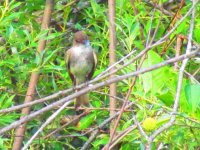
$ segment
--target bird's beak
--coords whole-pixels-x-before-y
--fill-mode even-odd
[[[86,46],[90,46],[90,41],[88,40],[84,40],[84,43]]]

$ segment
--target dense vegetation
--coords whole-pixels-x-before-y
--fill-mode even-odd
[[[89,0],[87,7],[83,7],[86,1],[63,0],[63,1],[56,0],[54,6],[51,22],[51,27],[47,30],[40,30],[41,20],[45,4],[42,0],[28,0],[24,1],[20,0],[5,1],[0,3],[0,94],[0,109],[5,109],[15,105],[22,104],[25,97],[31,74],[33,72],[39,71],[40,77],[36,89],[35,100],[65,89],[72,88],[72,84],[67,72],[64,59],[65,52],[72,44],[73,33],[78,30],[85,30],[90,37],[91,44],[98,56],[98,63],[94,77],[98,75],[109,66],[109,38],[108,3],[104,1]],[[118,134],[134,125],[135,121],[133,115],[141,123],[147,135],[151,135],[154,131],[169,121],[173,107],[175,98],[178,80],[178,71],[174,69],[174,63],[144,74],[140,74],[129,97],[130,101],[135,103],[123,113],[117,129]],[[153,32],[157,30],[153,43],[159,40],[173,28],[172,18],[177,9],[164,8],[173,15],[171,16],[143,1],[136,1],[132,3],[128,0],[116,0],[116,30],[117,44],[116,53],[117,61],[131,52],[135,50],[133,54],[115,67],[119,68],[139,54],[146,46],[147,40],[151,40],[153,36]],[[164,131],[156,137],[153,143],[153,148],[157,148],[162,145],[170,149],[200,149],[200,108],[199,59],[196,57],[190,59],[185,69],[186,73],[183,78],[179,109],[176,115],[176,120],[172,127]],[[91,133],[87,132],[99,125],[109,117],[109,97],[109,88],[106,86],[89,93],[92,110],[86,116],[82,117],[76,125],[67,126],[57,133],[47,138],[43,138],[54,130],[60,127],[65,116],[74,115],[74,110],[70,107],[61,112],[52,123],[47,126],[39,137],[35,139],[31,146],[32,149],[77,149],[83,145],[87,141]],[[191,16],[188,16],[169,37],[161,44],[152,48],[148,53],[141,68],[147,68],[175,56],[176,38],[181,34],[187,37],[191,23]],[[138,149],[144,149],[146,143],[146,139],[136,127],[129,132],[120,140],[118,145],[121,150]],[[25,144],[46,120],[58,107],[53,110],[46,112],[30,121],[28,124],[24,140]],[[106,124],[99,132],[98,136],[91,144],[91,149],[100,149],[109,142],[110,133],[109,124]],[[131,85],[132,79],[130,78],[117,83],[117,96],[123,100],[117,100],[117,112],[121,107],[128,91]],[[199,45],[200,41],[200,8],[198,3],[196,9],[196,14],[194,23],[193,38],[194,47]],[[11,148],[15,135],[14,129],[13,129],[0,136],[0,149],[4,150]],[[0,129],[19,119],[20,110],[4,114],[0,114]],[[139,63],[140,59],[121,69],[117,72],[117,76],[124,75],[129,73],[135,71]],[[175,23],[188,12],[192,5],[192,1],[186,0],[184,5],[178,13]],[[44,38],[48,41],[45,50],[36,57],[36,53],[38,42],[40,38]],[[49,101],[44,103],[35,105],[31,108],[31,113],[49,105],[53,101]],[[181,53],[184,54],[186,50],[187,40],[184,40]],[[161,0],[157,3],[165,4],[167,0]],[[48,31],[48,37],[44,36]],[[53,100],[59,100],[59,98]]]

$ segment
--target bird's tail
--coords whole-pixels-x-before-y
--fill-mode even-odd
[[[83,105],[86,106],[89,104],[89,98],[88,94],[83,94],[85,95],[82,95],[76,98],[75,107],[76,108],[77,108]]]
[[[89,105],[89,97],[87,93],[85,94],[80,96],[76,98],[75,106],[75,110],[76,109],[81,106],[83,106],[81,105],[85,106]],[[85,82],[85,79],[81,79],[81,81],[78,77],[76,80],[76,84],[78,85]],[[79,91],[78,89],[77,92]]]

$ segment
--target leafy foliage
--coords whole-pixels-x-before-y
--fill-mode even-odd
[[[65,51],[71,46],[73,31],[78,30],[86,30],[91,39],[91,43],[98,55],[98,65],[95,76],[105,70],[109,64],[108,59],[108,28],[109,27],[107,2],[99,3],[93,0],[89,0],[90,5],[75,13],[76,8],[83,6],[84,2],[70,3],[74,0],[62,1],[56,0],[52,20],[57,23],[52,23],[51,28],[47,31],[40,31],[40,25],[44,7],[44,1],[38,0],[33,0],[21,1],[14,0],[10,1],[0,2],[0,105],[0,109],[4,109],[22,103],[25,96],[31,73],[35,71],[40,71],[40,76],[39,83],[36,88],[37,92],[35,99],[46,96],[64,89],[70,88],[72,84],[66,70],[64,59]],[[173,70],[173,66],[171,65],[141,75],[137,81],[129,99],[135,103],[132,109],[135,113],[139,121],[143,122],[146,118],[151,117],[157,121],[155,126],[160,127],[169,120],[169,115],[173,104],[176,91],[178,76],[177,72]],[[176,122],[174,126],[156,138],[154,145],[155,148],[161,143],[165,145],[170,149],[195,149],[199,148],[200,134],[199,129],[200,125],[189,120],[194,120],[199,123],[200,118],[200,85],[196,83],[185,75],[182,87],[180,107]],[[73,114],[72,110],[68,109],[61,113],[58,119],[42,132],[40,139],[36,139],[31,146],[32,150],[35,146],[40,149],[78,149],[87,141],[90,134],[84,134],[90,129],[94,128],[103,122],[109,115],[108,110],[104,110],[98,109],[108,107],[109,99],[108,95],[101,95],[94,92],[90,92],[91,105],[97,109],[91,112],[80,120],[76,126],[68,126],[61,131],[46,139],[41,138],[60,126],[60,118],[64,116]],[[145,44],[151,24],[152,7],[148,6],[145,2],[135,1],[135,6],[138,10],[137,15],[134,15],[134,9],[128,0],[116,0],[116,21],[117,39],[118,39],[116,52],[118,60],[134,49],[137,51],[131,57],[120,64],[117,67],[122,65],[136,56],[139,52],[145,48]],[[146,68],[165,60],[167,55],[174,58],[174,53],[175,41],[172,41],[168,46],[165,57],[160,55],[165,45],[161,45],[148,52],[147,56],[141,68]],[[124,137],[120,142],[120,150],[139,149],[144,149],[145,141],[139,131],[135,129]],[[158,24],[160,21],[158,31],[155,37],[155,41],[160,39],[164,35],[168,25],[170,24],[171,18],[158,10],[155,10],[152,28],[155,31]],[[52,112],[48,112],[39,117],[28,124],[25,140],[26,141],[36,132],[46,118],[50,116]],[[109,124],[102,129],[95,141],[92,142],[92,149],[99,149],[109,141]],[[121,120],[117,130],[118,134],[134,124],[131,112],[125,112]],[[0,128],[4,127],[20,117],[18,112],[11,112],[13,113],[0,114]],[[131,78],[117,83],[118,98],[119,97],[124,99],[131,83]],[[11,148],[14,134],[11,130],[9,133],[0,137],[0,149],[6,149]],[[170,39],[179,34],[187,36],[190,23],[188,17],[177,29],[171,36]],[[36,56],[38,40],[44,37],[47,32],[50,34],[45,39],[48,41],[45,50]],[[199,33],[200,22],[198,13],[195,20],[194,36],[193,39],[198,43],[200,42]],[[139,63],[135,62],[127,67],[120,70],[117,75],[127,74],[136,69],[137,64]],[[190,61],[186,71],[193,73],[198,69],[199,64],[194,61]],[[191,6],[191,2],[186,0],[186,4],[180,12],[180,16],[183,16]],[[32,108],[35,112],[51,102],[37,105]],[[110,91],[105,87],[99,91],[107,93]],[[72,23],[73,28],[67,24],[72,20],[76,20]],[[143,40],[140,30],[142,27],[144,39]],[[119,100],[118,107],[120,108],[122,103]],[[199,73],[195,77],[199,80]],[[198,12],[200,7],[196,7]],[[161,4],[166,1],[160,1]],[[66,137],[63,135],[71,135]]]

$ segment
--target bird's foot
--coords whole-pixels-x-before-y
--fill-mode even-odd
[[[90,108],[89,110],[88,107],[83,106],[79,106],[75,108],[76,112],[76,115],[80,115],[81,113],[86,112],[86,113],[89,112]],[[89,107],[90,107],[90,106],[89,105]]]
[[[82,106],[75,106],[76,115],[80,115],[80,114],[84,112],[82,111],[84,111]]]

